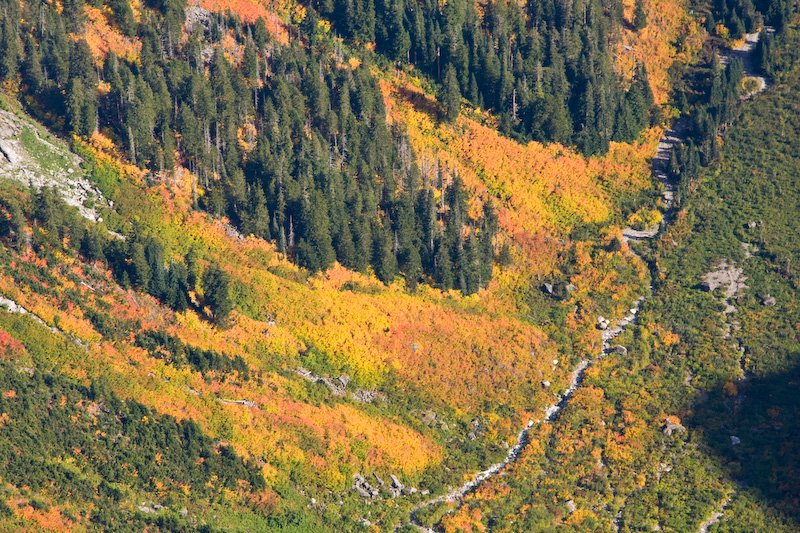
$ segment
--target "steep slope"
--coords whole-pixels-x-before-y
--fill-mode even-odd
[[[4,218],[0,289],[13,311],[25,307],[28,318],[0,312],[10,418],[29,417],[26,397],[67,395],[70,407],[56,418],[106,428],[40,449],[21,437],[8,449],[33,456],[37,475],[58,463],[58,490],[7,476],[5,522],[11,529],[32,519],[47,528],[104,528],[113,522],[169,530],[215,527],[240,529],[358,530],[369,523],[385,530],[404,524],[413,506],[462,483],[463,478],[503,458],[522,427],[569,387],[571,368],[600,349],[597,315],[622,316],[647,286],[647,270],[622,241],[618,226],[650,223],[659,196],[647,168],[661,129],[647,129],[635,143],[609,142],[607,154],[588,158],[565,146],[501,137],[503,104],[488,113],[467,109],[451,124],[428,82],[407,74],[382,73],[353,39],[344,44],[312,10],[270,6],[297,24],[255,18],[267,12],[263,4],[204,4],[237,10],[238,19],[166,2],[150,5],[120,3],[102,7],[66,5],[63,18],[51,7],[24,4],[18,30],[26,49],[19,75],[3,71],[25,108],[53,127],[71,130],[84,175],[98,185],[93,198],[79,198],[87,222],[57,200],[73,174],[56,176],[57,192],[6,187],[1,194]],[[127,454],[158,459],[158,445],[143,438],[151,421],[186,451],[167,460],[209,465],[193,479],[151,477],[146,484],[81,461],[92,438],[131,439],[139,448],[103,451],[103,458],[125,470]],[[19,168],[40,177],[51,152],[38,153],[24,138]],[[675,39],[683,17],[656,24],[650,38]],[[9,98],[20,136],[40,131]],[[662,80],[671,48],[654,51],[662,59],[651,75]],[[87,497],[71,498],[71,483],[82,483]],[[31,409],[48,425],[47,402]],[[675,343],[670,332],[654,330],[666,347]],[[114,510],[103,515],[91,492]],[[565,450],[581,439],[568,435]],[[630,482],[628,463],[619,476]]]

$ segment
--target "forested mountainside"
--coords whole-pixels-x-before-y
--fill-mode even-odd
[[[798,22],[794,4],[783,0],[506,2],[325,1],[321,2],[78,0],[42,2],[3,0],[0,17],[0,524],[5,530],[200,531],[798,531],[797,490],[795,236],[797,146]]]

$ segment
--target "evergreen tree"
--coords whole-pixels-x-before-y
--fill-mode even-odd
[[[376,221],[373,225],[373,264],[376,275],[381,281],[388,284],[393,281],[397,273],[397,261],[393,251],[393,240],[386,224],[382,224]]]
[[[205,301],[211,310],[215,324],[219,326],[225,326],[228,322],[230,314],[233,308],[233,303],[231,299],[229,287],[230,279],[229,275],[216,264],[211,264],[204,272],[202,278],[202,283]]]
[[[110,5],[115,21],[119,28],[126,36],[131,37],[135,36],[136,30],[136,25],[133,12],[131,8],[129,0],[111,0]]]
[[[453,267],[452,261],[450,257],[450,249],[446,242],[441,238],[437,240],[435,259],[435,278],[439,288],[445,291],[450,290],[453,286],[454,282]]]
[[[27,35],[25,43],[25,57],[22,70],[23,74],[23,80],[28,84],[29,88],[33,94],[38,94],[44,87],[45,82],[42,67],[42,55],[39,46],[31,35]]]
[[[2,20],[0,20],[0,80],[12,80],[17,76],[20,52],[19,39],[17,33],[17,22],[6,14],[2,14]]]
[[[91,261],[106,262],[104,250],[107,239],[103,232],[98,224],[90,224],[86,230],[80,244],[80,251],[85,257]]]
[[[270,220],[268,208],[266,204],[266,198],[263,191],[260,187],[254,186],[251,189],[248,201],[247,212],[244,227],[244,232],[266,240],[273,238],[270,229]]]
[[[445,76],[443,88],[443,92],[440,99],[445,109],[445,116],[447,121],[454,122],[457,118],[460,112],[461,104],[461,95],[458,82],[455,71],[452,66],[448,65]]]
[[[144,246],[141,242],[137,241],[131,244],[129,255],[131,263],[130,267],[129,277],[133,286],[141,290],[147,290],[150,285],[151,275],[150,265],[147,259]]]
[[[167,274],[164,263],[163,247],[157,240],[151,239],[147,244],[145,248],[145,253],[151,274],[150,280],[148,286],[148,292],[155,297],[160,299],[164,299],[167,292]]]
[[[635,0],[634,17],[634,27],[638,30],[643,30],[647,25],[647,14],[645,10],[644,4],[644,0]]]
[[[165,298],[167,305],[179,312],[188,309],[188,292],[189,288],[188,279],[188,270],[183,263],[170,262],[167,293]]]

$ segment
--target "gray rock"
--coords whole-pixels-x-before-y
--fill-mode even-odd
[[[359,486],[355,487],[360,497],[361,497],[365,499],[369,499],[371,498],[371,494]]]
[[[543,286],[543,291],[547,293],[548,294],[553,294],[553,288],[552,284],[548,283],[544,283]]]
[[[567,507],[569,508],[570,512],[574,512],[577,510],[577,506],[575,502],[572,500],[568,500],[566,503]]]
[[[392,486],[396,488],[401,490],[405,487],[394,474],[390,475],[390,477],[392,481]]]
[[[178,511],[179,514],[185,517],[188,513],[188,511],[186,508],[182,508],[182,509]]]
[[[578,289],[577,288],[574,284],[569,284],[565,287],[568,292],[571,293],[577,292]]]
[[[747,227],[750,229],[754,229],[757,225],[758,224],[754,221],[750,221],[749,223],[748,221]]]
[[[383,486],[385,484],[383,480],[380,478],[376,472],[373,472],[373,476],[374,476],[379,486]]]
[[[686,428],[679,423],[675,423],[671,421],[668,421],[662,431],[665,436],[671,436],[674,431],[676,431],[681,434],[685,432]]]
[[[338,380],[342,387],[347,387],[348,383],[352,380],[351,379],[347,374],[342,374],[338,379]]]
[[[546,388],[548,388],[552,385],[551,384],[549,381],[545,380],[543,381],[542,382],[542,386]]]
[[[731,435],[730,438],[731,444],[735,446],[740,444],[741,442],[741,440],[736,436]]]
[[[427,425],[431,425],[432,424],[437,420],[437,416],[435,412],[430,409],[428,409],[424,414],[422,418],[423,423]]]
[[[627,348],[621,345],[616,345],[614,349],[616,353],[624,356],[628,354]]]
[[[763,299],[762,304],[765,306],[775,306],[776,304],[776,300],[773,296],[768,295]]]

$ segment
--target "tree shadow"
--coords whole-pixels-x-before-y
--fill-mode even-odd
[[[404,85],[397,88],[397,92],[398,96],[413,106],[415,110],[426,114],[436,121],[441,121],[444,117],[439,105],[435,99],[424,92],[409,86]]]
[[[727,384],[723,393],[710,396],[708,400],[696,406],[691,424],[703,432],[703,438],[711,453],[735,482],[754,493],[764,508],[779,512],[785,525],[793,528],[800,527],[800,366],[796,365],[783,372],[767,376],[752,376],[735,383],[735,389]],[[793,361],[800,360],[799,353],[787,358]]]

